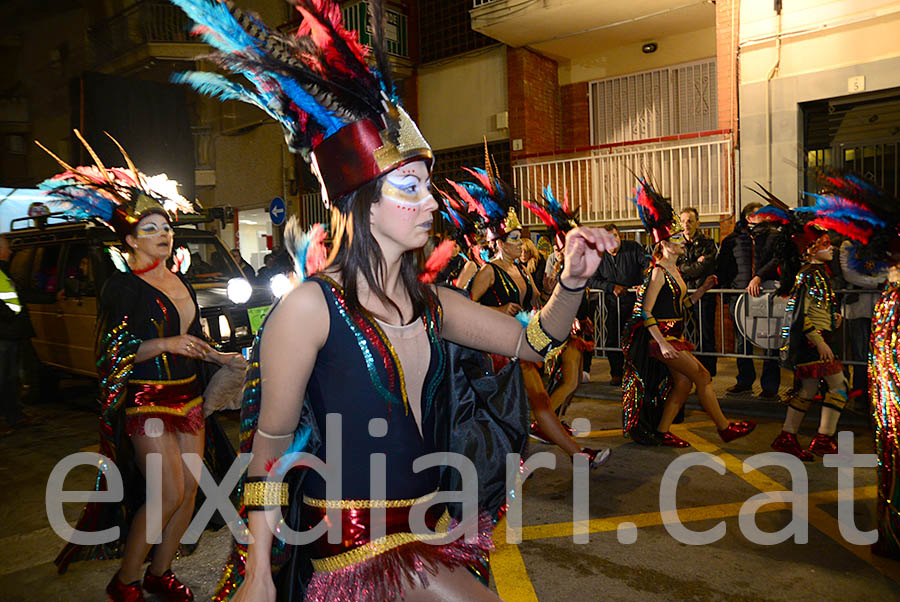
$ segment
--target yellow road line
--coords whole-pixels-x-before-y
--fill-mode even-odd
[[[708,453],[716,455],[724,461],[727,470],[731,472],[752,486],[762,491],[782,491],[786,488],[757,469],[744,474],[742,460],[723,450],[715,443],[684,428],[689,425],[683,424],[680,429],[676,428],[678,435],[690,443],[695,451]]]
[[[495,527],[494,534],[495,548],[490,557],[491,570],[499,597],[506,602],[538,602],[537,597],[528,574],[518,546],[505,543],[506,521],[504,517]]]

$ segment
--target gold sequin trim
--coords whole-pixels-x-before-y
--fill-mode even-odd
[[[528,342],[532,348],[539,352],[543,351],[548,346],[553,342],[548,335],[544,332],[540,325],[539,314],[535,314],[530,321],[526,329],[526,337]]]
[[[323,572],[340,570],[349,566],[374,558],[379,555],[406,544],[414,542],[420,542],[437,540],[444,537],[449,527],[450,518],[446,510],[437,522],[434,533],[415,534],[408,532],[391,534],[377,539],[361,546],[334,556],[321,559],[311,559],[313,569],[317,572]]]
[[[323,508],[354,509],[389,508],[395,508],[410,507],[416,504],[429,501],[436,495],[437,491],[435,491],[418,498],[386,500],[383,499],[379,500],[363,499],[359,500],[328,500],[308,497],[304,495],[303,502],[311,507]]]
[[[125,408],[126,415],[149,413],[157,413],[177,415],[182,416],[187,414],[195,407],[202,404],[203,400],[202,396],[199,396],[184,404],[181,409],[158,405],[153,405]]]
[[[288,506],[289,502],[289,493],[287,483],[281,482],[256,481],[245,483],[243,494],[243,504],[248,507]]]

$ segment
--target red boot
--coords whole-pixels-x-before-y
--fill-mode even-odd
[[[611,450],[607,448],[596,449],[588,448],[582,448],[579,453],[586,455],[589,460],[589,469],[595,469],[606,463],[611,455]]]
[[[814,456],[801,446],[798,441],[796,434],[784,431],[771,443],[771,448],[779,452],[790,454],[805,462],[809,462],[814,460]]]
[[[106,588],[107,598],[109,602],[143,602],[144,600],[140,583],[136,581],[129,584],[123,584],[118,578],[118,574],[115,574]]]
[[[726,443],[747,435],[754,430],[756,424],[752,421],[743,421],[739,422],[732,422],[724,429],[719,431],[720,438]]]
[[[837,443],[835,437],[819,433],[813,439],[810,444],[809,451],[819,456],[823,456],[827,454],[834,454],[838,453]]]
[[[664,446],[676,448],[683,448],[690,447],[690,444],[686,441],[675,435],[670,432],[665,432],[667,433],[662,434],[661,445]]]
[[[143,582],[143,588],[150,593],[156,594],[160,597],[168,602],[190,602],[194,600],[193,594],[187,586],[179,581],[171,570],[167,570],[162,576],[156,576],[151,573],[148,566]]]

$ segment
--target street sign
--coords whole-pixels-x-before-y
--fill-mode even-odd
[[[280,197],[275,197],[271,202],[269,210],[270,218],[274,226],[279,226],[284,223],[286,216],[286,208],[285,201]]]

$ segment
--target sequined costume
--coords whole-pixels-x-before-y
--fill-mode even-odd
[[[422,330],[428,342],[430,357],[421,392],[421,434],[409,406],[405,372],[384,325],[363,309],[350,310],[340,285],[322,274],[310,278],[319,285],[328,303],[330,328],[327,341],[318,354],[308,385],[293,449],[303,449],[325,461],[328,442],[325,432],[326,414],[341,415],[342,446],[341,500],[328,499],[325,480],[315,471],[295,470],[288,474],[292,490],[287,520],[293,530],[306,531],[325,521],[328,508],[341,509],[342,541],[332,545],[324,535],[307,546],[292,548],[276,538],[271,559],[280,599],[321,601],[330,600],[362,601],[391,599],[399,595],[408,584],[427,581],[426,572],[438,564],[480,570],[491,547],[492,519],[483,513],[479,521],[479,536],[473,541],[461,539],[441,545],[428,544],[429,535],[410,533],[410,512],[414,503],[426,503],[441,488],[442,476],[438,466],[415,472],[412,463],[421,456],[455,447],[448,442],[450,424],[437,424],[437,399],[444,399],[448,357],[441,335],[441,307],[434,296],[427,314],[409,327]],[[251,362],[242,411],[242,450],[251,448],[261,393],[258,360],[258,335]],[[245,547],[236,546],[214,599],[225,601],[242,581]],[[383,454],[387,461],[385,499],[370,500],[370,455]],[[443,504],[434,503],[425,514],[425,526],[440,534],[457,525]],[[374,540],[371,508],[384,508],[383,536]],[[388,436],[369,436],[372,419],[386,420]],[[442,402],[442,417],[448,411]],[[505,498],[503,490],[494,499]]]
[[[661,416],[662,408],[672,386],[669,369],[661,362],[659,346],[649,333],[649,326],[656,325],[669,343],[677,350],[693,350],[694,346],[683,338],[685,314],[691,303],[689,298],[681,288],[676,278],[666,268],[661,268],[664,276],[664,284],[660,290],[653,308],[644,308],[644,296],[650,281],[651,270],[638,290],[637,298],[631,319],[625,329],[623,340],[623,353],[625,357],[625,368],[623,380],[623,429],[625,434],[640,442],[655,432]]]
[[[105,473],[110,460],[122,475],[125,495],[121,503],[91,503],[86,505],[76,528],[95,532],[115,525],[120,528],[120,539],[107,544],[95,546],[67,545],[55,560],[61,574],[74,560],[115,558],[121,554],[132,516],[144,503],[145,483],[136,462],[130,436],[143,433],[148,418],[159,418],[166,430],[195,433],[206,425],[204,461],[217,480],[224,475],[234,458],[234,451],[214,416],[204,419],[202,403],[202,386],[205,379],[202,362],[184,356],[165,353],[144,362],[134,363],[135,355],[142,341],[178,335],[181,327],[178,311],[165,294],[133,274],[116,272],[106,282],[100,296],[97,351],[100,388],[100,454],[106,458],[99,468],[95,490],[107,490]],[[199,310],[193,290],[187,282],[183,282],[193,299],[195,315],[187,333],[203,337],[199,324]]]
[[[900,350],[900,282],[889,282],[874,309],[869,362],[869,379],[876,452],[878,459],[878,494],[877,503],[879,539],[877,545],[880,553],[900,559]]]
[[[793,310],[794,318],[790,324],[785,325],[787,343],[783,351],[794,369],[796,378],[801,379],[813,378],[817,379],[841,372],[844,368],[839,359],[828,361],[820,359],[816,345],[823,341],[831,345],[832,332],[835,328],[835,316],[837,307],[827,267],[823,264],[808,264],[800,270],[796,278],[788,300],[788,311]]]

